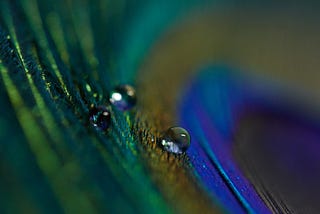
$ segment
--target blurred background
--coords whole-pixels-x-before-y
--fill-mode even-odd
[[[219,131],[219,122],[212,118],[221,117],[231,114],[231,118],[225,117],[224,122],[232,126],[233,134],[220,141],[214,136],[207,138],[211,144],[219,144],[232,138],[232,154],[229,158],[239,166],[273,213],[317,213],[319,209],[316,200],[319,190],[319,160],[318,156],[319,146],[319,80],[319,35],[317,3],[311,2],[242,1],[204,7],[188,13],[186,17],[179,20],[166,31],[151,50],[142,67],[143,77],[141,81],[150,89],[152,85],[156,90],[144,90],[144,94],[152,102],[162,101],[164,105],[158,107],[158,111],[168,113],[163,126],[173,123],[178,114],[187,125],[201,121],[201,114],[193,111],[205,111],[199,107],[194,107],[193,101],[205,106],[211,106],[206,111],[215,111],[202,120],[210,120],[214,127],[205,132]],[[202,70],[213,65],[226,66],[233,72],[225,72],[220,68],[213,67],[207,76],[201,77],[193,89],[200,93],[184,92]],[[182,106],[192,110],[180,114],[177,105],[171,105],[182,99]],[[227,77],[209,80],[216,73],[227,73]],[[194,131],[196,125],[190,125],[192,137],[197,138],[198,131]],[[218,157],[221,151],[213,145],[211,148]],[[258,104],[250,98],[246,99],[242,97],[258,96]],[[180,98],[184,96],[200,96],[194,99]],[[151,113],[156,111],[149,107],[148,101],[146,107]],[[203,122],[202,130],[209,126],[206,122]],[[245,104],[236,104],[240,98]],[[194,115],[198,118],[186,121]],[[225,155],[221,155],[221,163]],[[226,110],[221,110],[218,106]]]

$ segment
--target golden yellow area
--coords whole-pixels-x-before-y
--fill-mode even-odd
[[[192,170],[190,168],[188,160],[186,155],[177,155],[165,152],[157,145],[157,139],[159,139],[161,132],[155,128],[155,121],[148,121],[144,112],[140,111],[135,116],[139,122],[135,126],[134,131],[141,139],[143,149],[142,158],[146,168],[150,173],[151,180],[156,186],[163,197],[169,203],[176,213],[221,213],[222,209],[217,202],[213,202],[211,198],[206,194],[197,181],[195,176],[191,174]]]

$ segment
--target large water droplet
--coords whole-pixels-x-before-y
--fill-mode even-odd
[[[106,131],[110,124],[111,119],[111,115],[108,109],[104,106],[98,106],[90,109],[89,114],[89,119],[92,125],[95,127],[99,130]]]
[[[135,90],[132,86],[128,85],[121,85],[117,87],[110,93],[110,95],[109,100],[113,106],[115,106],[118,110],[125,111],[131,109],[136,103],[136,94]]]
[[[171,127],[165,132],[161,139],[161,144],[165,150],[172,153],[181,154],[187,150],[190,145],[190,136],[188,132],[184,128],[180,127]]]

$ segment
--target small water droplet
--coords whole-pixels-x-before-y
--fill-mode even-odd
[[[128,85],[121,85],[117,87],[110,93],[110,95],[109,100],[113,106],[115,106],[118,110],[125,111],[131,109],[136,103],[136,94],[135,90],[132,86]]]
[[[190,145],[190,136],[189,134],[184,128],[180,127],[171,127],[166,131],[162,137],[160,142],[164,149],[169,152],[179,154],[181,154],[187,150]]]
[[[111,115],[108,109],[104,106],[98,106],[90,109],[89,114],[89,119],[92,125],[95,127],[99,130],[106,131],[110,124],[111,119]]]

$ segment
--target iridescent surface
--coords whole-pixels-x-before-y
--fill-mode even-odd
[[[190,88],[181,108],[181,123],[186,127],[191,130],[190,134],[193,140],[193,143],[188,151],[192,163],[199,174],[200,178],[204,183],[213,196],[219,198],[224,205],[233,213],[269,213],[269,210],[251,184],[244,176],[239,168],[232,155],[233,124],[235,120],[232,109],[237,109],[237,104],[242,97],[238,95],[242,91],[237,86],[237,77],[233,78],[232,73],[229,73],[227,68],[222,67],[212,68],[212,72],[204,72],[195,82]],[[229,102],[234,98],[231,103]]]
[[[239,76],[239,72],[224,66],[217,66],[209,68],[200,74],[187,92],[181,107],[181,123],[190,130],[193,143],[188,151],[192,162],[199,174],[200,178],[212,194],[221,199],[223,204],[233,212],[258,212],[256,213],[307,211],[315,214],[320,209],[316,198],[320,190],[319,178],[320,160],[318,154],[319,149],[320,131],[319,115],[314,111],[312,116],[307,111],[308,101],[299,96],[297,91],[294,97],[290,97],[285,89],[271,83],[266,91],[266,83],[260,84],[258,79],[252,81],[243,76]],[[226,191],[221,191],[224,187]]]
[[[319,17],[318,6],[311,1],[304,1],[296,4],[291,1],[220,1],[194,0],[181,2],[176,0],[157,1],[51,0],[2,0],[0,4],[0,133],[0,213],[216,213],[227,212],[242,213],[246,212],[267,213],[271,211],[311,211],[318,210],[313,201],[320,197],[314,194],[313,200],[302,200],[304,196],[317,193],[317,172],[313,178],[311,173],[318,170],[317,147],[318,137],[317,118],[313,113],[317,112],[319,96]],[[90,106],[109,102],[109,92],[122,83],[131,83],[136,86],[138,101],[135,107],[123,112],[110,107],[111,123],[107,132],[95,132],[88,121]],[[162,131],[176,123],[187,128],[192,137],[192,142],[186,154],[177,155],[165,152],[157,143]],[[279,81],[279,85],[289,85],[304,90],[303,97],[312,97],[313,103],[310,109],[301,109],[301,119],[296,112],[285,115],[296,103],[285,102],[280,106],[269,107],[282,100],[293,100],[299,94],[267,84],[269,79]],[[230,65],[242,75],[218,76],[212,74],[202,77],[198,75],[202,68],[217,63]],[[254,75],[260,74],[260,80],[255,82],[262,87],[246,90],[246,84],[240,80],[245,73],[252,81]],[[248,117],[242,120],[232,117],[240,112],[246,112]],[[258,107],[258,114],[250,110],[242,111],[242,107]],[[273,100],[269,98],[282,91],[284,95]],[[316,120],[312,123],[305,113],[309,113]],[[243,163],[247,157],[256,162]],[[283,142],[292,142],[289,150]],[[307,206],[303,208],[296,200]],[[305,107],[305,99],[300,100]],[[288,133],[298,133],[291,137]]]
[[[267,138],[282,139],[282,147],[290,146],[290,127],[299,126],[294,129],[297,134],[295,137],[301,146],[307,144],[307,140],[302,140],[306,132],[311,135],[305,139],[317,139],[313,130],[317,130],[317,123],[310,123],[310,117],[317,121],[317,115],[319,103],[319,73],[314,71],[320,67],[318,59],[319,37],[319,27],[315,24],[319,18],[315,11],[310,10],[308,3],[304,9],[280,7],[272,7],[271,1],[269,7],[252,6],[250,10],[239,10],[227,9],[219,12],[198,14],[192,19],[185,22],[165,35],[152,51],[142,68],[143,76],[140,80],[140,91],[144,93],[143,108],[157,128],[162,129],[177,121],[178,114],[180,125],[189,129],[193,141],[187,154],[194,152],[193,161],[208,191],[232,212],[284,212],[316,209],[316,204],[304,206],[288,202],[291,201],[306,201],[302,197],[298,200],[299,193],[286,194],[293,197],[286,197],[286,205],[283,199],[283,192],[290,190],[294,192],[296,188],[292,185],[295,181],[281,190],[281,183],[290,180],[290,176],[284,179],[283,174],[288,174],[288,168],[277,175],[275,171],[268,171],[268,161],[262,162],[255,161],[263,158],[261,146],[263,141],[250,129],[259,131],[263,137],[269,130],[271,135]],[[259,104],[260,113],[280,111],[280,114],[273,114],[280,122],[279,129],[283,131],[282,137],[267,125],[262,125],[264,120],[269,125],[267,117],[256,118],[257,122],[250,120],[241,122],[230,116],[231,112],[236,116],[244,110],[240,106],[249,107],[253,99]],[[283,153],[289,163],[297,158],[285,153],[285,149],[278,150],[275,144],[274,149],[266,150],[274,162],[273,166],[276,170],[280,159],[272,158]],[[301,171],[309,165],[316,169],[319,162],[312,158],[312,163],[300,162]],[[296,120],[300,114],[307,122],[298,125],[289,121]],[[211,163],[217,155],[223,157],[224,165]],[[285,121],[280,117],[301,105],[301,109],[285,117]],[[308,187],[301,192],[309,192],[314,199],[319,197]],[[203,67],[209,67],[207,74],[198,76]],[[294,176],[303,181],[304,173],[297,172]],[[205,140],[209,143],[210,147],[201,146]],[[310,186],[318,186],[318,182],[311,182]],[[222,64],[227,66],[209,66],[212,64]],[[155,101],[163,105],[152,106]],[[281,176],[283,180],[273,186]],[[145,90],[153,85],[155,90]],[[245,135],[245,139],[238,137],[238,134]],[[154,120],[162,115],[161,121]],[[235,130],[231,124],[238,124]],[[308,148],[301,155],[308,154]],[[247,84],[255,87],[247,89]],[[252,111],[248,110],[248,119]],[[234,105],[242,101],[242,105]],[[305,33],[299,33],[302,28]],[[192,84],[194,91],[188,85]],[[268,107],[274,106],[273,111]],[[255,149],[253,153],[249,148]],[[246,156],[250,157],[249,163]],[[246,139],[252,139],[248,143]],[[254,156],[260,153],[259,157]]]
[[[0,2],[0,97],[2,105],[0,119],[0,213],[165,213],[190,213],[196,210],[203,213],[209,212],[219,212],[223,209],[206,195],[194,176],[188,168],[187,159],[183,157],[178,159],[166,153],[149,138],[151,130],[157,135],[153,128],[139,112],[125,112],[110,110],[112,125],[107,132],[93,132],[87,116],[91,105],[97,106],[108,101],[108,93],[122,82],[135,82],[138,62],[142,60],[146,50],[155,39],[155,33],[162,31],[165,25],[192,6],[196,1],[190,2],[185,8],[180,6],[179,2],[171,2],[158,7],[156,1],[148,3],[125,1],[70,1],[6,0]],[[200,200],[196,203],[186,203],[195,198]],[[150,26],[140,25],[148,21]],[[183,191],[183,195],[176,194]]]

